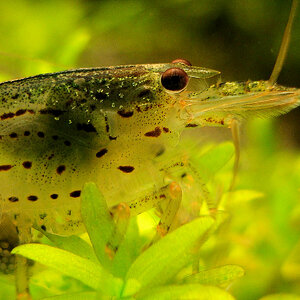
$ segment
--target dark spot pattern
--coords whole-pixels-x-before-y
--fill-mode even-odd
[[[24,168],[29,169],[32,167],[32,162],[28,161],[24,161],[26,162],[22,162],[24,163],[22,164]]]
[[[102,149],[96,153],[96,157],[99,158],[105,155],[108,151],[106,148],[104,148]]]
[[[16,112],[16,116],[20,116],[26,113],[26,109],[21,109]]]
[[[33,201],[37,201],[38,199],[38,197],[34,195],[31,195],[27,197],[28,200]]]
[[[1,120],[9,119],[12,118],[24,115],[27,112],[33,114],[34,114],[34,111],[32,110],[20,109],[15,113],[12,112],[4,113],[0,116]]]
[[[7,171],[9,170],[14,166],[10,165],[0,165],[0,171]]]
[[[125,173],[131,173],[134,169],[134,167],[132,166],[119,166],[118,169]]]
[[[46,226],[45,225],[41,225],[41,229],[45,231],[46,231]]]
[[[9,113],[5,113],[1,115],[1,120],[10,119],[8,118],[12,118],[16,115],[14,113],[10,112]]]
[[[132,111],[119,110],[117,113],[122,117],[124,118],[128,118],[133,116],[134,112]]]
[[[54,153],[52,153],[49,157],[48,155],[48,160],[50,160],[54,157]]]
[[[80,130],[78,131],[82,130],[89,133],[92,132],[97,132],[96,129],[91,123],[87,124],[82,123],[78,123],[77,126],[77,130]]]
[[[52,194],[49,196],[53,199],[57,199],[58,198],[58,194]]]
[[[52,138],[54,140],[58,140],[59,137],[57,135],[53,135]]]
[[[66,169],[65,165],[61,165],[57,167],[56,171],[60,176]]]
[[[44,138],[45,136],[44,132],[39,131],[37,134],[39,136],[37,137]]]
[[[108,133],[110,128],[109,129],[108,118],[109,117],[105,116],[106,130],[107,134]]]
[[[71,146],[71,142],[67,140],[63,142],[65,143],[64,144],[67,146]]]
[[[14,132],[9,135],[11,138],[17,138],[18,137],[17,133]]]
[[[30,135],[30,131],[24,131],[24,136],[29,136]]]
[[[190,123],[185,126],[185,127],[189,128],[189,127],[193,128],[191,127],[196,127],[199,125],[192,123]]]
[[[107,98],[107,95],[105,93],[101,92],[96,92],[94,95],[97,100],[103,100]]]
[[[11,202],[16,202],[20,200],[16,197],[14,196],[13,196],[12,196],[7,199]]]
[[[61,115],[67,111],[58,110],[60,109],[54,109],[46,108],[44,109],[43,109],[39,111],[41,115],[42,114],[50,114],[54,116],[55,117],[57,117]]]
[[[156,127],[155,130],[147,132],[146,134],[145,132],[145,136],[150,137],[159,137],[161,134],[161,129],[158,127]]]
[[[163,127],[163,131],[166,133],[168,133],[170,131],[169,128],[165,127]]]
[[[17,99],[19,96],[19,94],[17,93],[14,95],[10,97],[13,99]]]
[[[70,193],[70,195],[71,197],[75,198],[80,197],[81,193],[81,191],[79,190],[77,190]]]

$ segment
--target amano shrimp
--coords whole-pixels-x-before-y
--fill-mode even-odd
[[[166,233],[175,215],[181,199],[180,187],[175,182],[165,184],[166,171],[171,165],[160,169],[154,162],[156,157],[176,144],[182,131],[200,126],[214,126],[231,128],[236,136],[236,125],[244,119],[257,116],[263,117],[276,116],[286,113],[300,104],[300,89],[284,87],[275,83],[281,66],[274,67],[275,73],[269,81],[221,82],[219,71],[193,66],[188,61],[180,59],[169,63],[119,66],[103,68],[82,69],[46,74],[0,83],[0,174],[1,216],[6,224],[10,223],[17,227],[19,232],[36,224],[43,229],[65,234],[81,231],[80,198],[82,187],[85,182],[92,181],[96,183],[106,199],[109,207],[115,207],[121,200],[128,205],[133,216],[154,207],[163,200],[167,204],[162,216],[161,226]],[[280,60],[279,64],[283,62],[284,53]]]

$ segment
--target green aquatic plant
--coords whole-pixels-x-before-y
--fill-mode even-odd
[[[13,250],[13,253],[29,258],[58,271],[83,283],[83,290],[76,293],[59,295],[50,299],[103,299],[110,297],[117,299],[209,299],[234,299],[231,295],[221,288],[227,285],[237,278],[241,277],[244,273],[241,267],[233,265],[222,266],[208,270],[202,270],[196,273],[182,276],[176,276],[197,258],[197,253],[203,244],[219,226],[220,220],[207,216],[200,217],[178,228],[149,247],[145,247],[143,238],[139,236],[135,219],[129,220],[123,208],[118,221],[112,219],[104,198],[94,183],[87,183],[83,189],[82,202],[82,216],[92,245],[77,236],[64,237],[48,233],[44,233],[55,246],[40,244],[28,244],[19,246]],[[116,240],[117,232],[124,230],[128,223],[128,228],[123,240],[119,244],[118,249],[113,248],[111,240]]]

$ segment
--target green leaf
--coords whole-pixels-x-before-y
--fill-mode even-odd
[[[13,249],[12,253],[21,255],[28,258],[55,269],[64,274],[74,278],[82,282],[93,289],[98,290],[107,295],[119,295],[122,287],[122,280],[114,277],[104,269],[101,265],[61,249],[46,245],[36,244],[24,244]]]
[[[97,258],[94,252],[92,247],[85,241],[79,237],[74,235],[68,236],[62,236],[43,231],[41,231],[48,239],[54,243],[57,247],[70,252],[79,256],[86,258],[95,262],[98,262]]]
[[[62,293],[74,293],[86,291],[91,291],[91,288],[82,283],[82,282],[58,272],[52,268],[44,268],[43,266],[43,270],[34,272],[30,279],[30,292],[32,299],[41,299],[58,295]]]
[[[295,294],[292,294],[282,293],[280,294],[274,294],[263,297],[258,300],[300,300],[300,296]]]
[[[197,284],[188,284],[186,285],[172,285],[161,287],[153,288],[137,295],[136,299],[145,300],[153,300],[151,299],[160,300],[174,300],[172,299],[181,300],[189,300],[187,299],[196,300],[194,299],[201,300],[235,300],[230,294],[223,290],[217,287],[212,286],[208,286]]]
[[[92,244],[96,254],[101,264],[105,267],[109,269],[111,265],[111,262],[105,250],[108,242],[112,234],[115,225],[111,216],[109,212],[107,204],[102,194],[94,183],[86,183],[84,186],[82,195],[81,200],[81,210],[82,218],[90,238]]]
[[[234,280],[243,276],[244,274],[244,270],[240,266],[234,265],[226,265],[220,267],[207,270],[191,275],[183,279],[184,284],[185,283],[197,283],[211,285],[216,285],[220,286],[221,285],[228,284]]]
[[[234,153],[234,145],[230,142],[226,142],[214,147],[201,155],[196,155],[191,158],[191,163],[197,170],[201,170],[201,175],[202,179],[206,182],[217,172],[223,167],[227,164],[232,157]]]
[[[128,296],[133,295],[134,295],[140,290],[141,286],[140,282],[138,280],[130,278],[130,279],[127,280],[124,286],[122,293],[122,298],[125,297],[127,299]]]
[[[191,222],[180,227],[163,238],[149,248],[136,259],[130,268],[127,275],[127,279],[135,278],[140,282],[142,287],[149,287],[163,284],[173,277],[186,265],[190,262],[192,255],[192,249],[205,235],[214,223],[213,219],[209,217],[203,217],[194,220]]]
[[[129,225],[126,234],[123,241],[120,246],[112,262],[112,272],[115,276],[124,278],[134,260],[138,257],[145,242],[145,238],[140,238],[137,222],[137,217],[131,217]]]

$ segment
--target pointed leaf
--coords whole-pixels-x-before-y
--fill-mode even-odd
[[[122,280],[114,277],[105,270],[101,265],[61,249],[46,245],[36,244],[24,244],[13,249],[12,253],[21,255],[28,258],[36,261],[49,267],[53,268],[66,275],[74,278],[82,282],[93,289],[99,290],[105,294],[110,295],[119,295],[122,285]]]
[[[113,260],[112,265],[112,271],[114,276],[121,277],[125,277],[128,270],[133,262],[138,256],[140,253],[141,249],[144,244],[144,238],[139,237],[139,232],[137,223],[137,219],[133,217],[130,221],[126,234],[123,241],[120,246]]]
[[[114,223],[108,209],[107,204],[102,194],[94,183],[86,183],[84,186],[82,195],[81,200],[81,210],[82,218],[88,233],[96,254],[101,264],[105,267],[110,268],[111,262],[106,252],[106,246],[113,231],[114,227]]]
[[[136,259],[130,268],[127,275],[127,279],[134,278],[140,282],[142,287],[147,287],[164,284],[166,282],[176,275],[182,268],[189,263],[192,256],[191,251],[197,242],[205,236],[205,235],[214,223],[213,219],[209,217],[202,217],[182,226],[164,237],[159,241],[144,252]]]
[[[234,265],[227,265],[204,271],[191,275],[187,277],[182,281],[185,283],[195,283],[211,285],[216,285],[220,286],[221,285],[228,284],[234,280],[243,276],[244,274],[244,270],[240,266]]]
[[[68,236],[62,236],[43,231],[41,231],[48,239],[54,243],[57,247],[70,252],[77,255],[91,260],[95,262],[98,262],[97,258],[94,252],[92,247],[85,241],[79,237],[74,235]]]
[[[193,300],[197,299],[198,300],[235,300],[230,294],[223,290],[217,287],[212,286],[208,286],[197,284],[188,284],[186,285],[172,285],[161,287],[153,288],[137,295],[136,299],[143,300],[153,300],[151,299],[160,300],[174,300],[172,299],[181,300],[189,300],[189,299]]]

